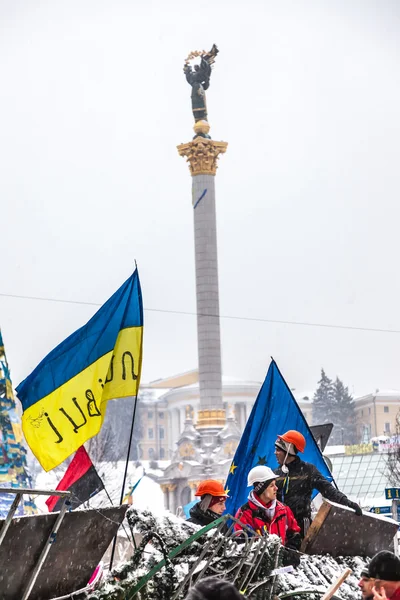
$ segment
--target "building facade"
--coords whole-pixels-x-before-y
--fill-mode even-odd
[[[184,430],[186,417],[189,415],[195,425],[197,423],[200,409],[200,392],[197,369],[186,373],[154,382],[143,386],[147,391],[153,391],[153,397],[146,393],[146,398],[139,405],[142,435],[140,445],[140,457],[145,460],[170,460],[176,450],[178,440]],[[222,385],[223,408],[232,415],[238,428],[242,434],[261,386],[261,382],[245,381],[222,376]],[[308,423],[312,425],[312,402],[306,395],[296,399]]]
[[[183,431],[188,408],[194,424],[197,422],[200,403],[200,396],[197,370],[142,386],[154,395],[146,394],[146,399],[141,402],[139,407],[141,423],[140,457],[145,460],[170,460],[176,449],[176,444]],[[368,443],[372,438],[382,436],[392,437],[396,432],[396,420],[400,414],[400,391],[392,390],[377,391],[354,399],[357,424],[357,437],[359,443]],[[261,382],[243,381],[223,376],[222,390],[224,410],[232,410],[238,429],[243,432],[248,418],[261,386]],[[293,393],[309,425],[312,425],[312,394],[306,395]]]
[[[376,390],[376,392],[355,399],[355,408],[357,419],[357,431],[360,442],[368,443],[371,438],[382,436],[390,437],[396,433],[396,420],[398,419],[400,408],[400,391],[392,390]]]

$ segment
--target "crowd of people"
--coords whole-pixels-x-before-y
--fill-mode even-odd
[[[238,509],[235,515],[237,521],[233,527],[238,532],[244,525],[247,531],[253,531],[260,535],[275,534],[280,537],[283,545],[290,549],[298,550],[311,520],[311,503],[313,490],[316,490],[329,500],[350,507],[358,515],[363,515],[360,506],[350,500],[324,477],[315,466],[302,460],[297,454],[304,452],[306,444],[304,436],[299,431],[292,430],[278,436],[275,445],[275,454],[279,467],[273,471],[270,467],[263,465],[255,466],[248,474],[248,485],[251,489],[246,503]],[[212,479],[200,483],[195,495],[201,499],[191,508],[189,521],[199,525],[204,526],[212,522],[224,513],[227,496],[222,484]]]
[[[278,436],[275,445],[275,454],[279,467],[274,470],[264,464],[253,467],[248,474],[247,484],[250,489],[246,503],[239,507],[235,515],[234,529],[240,541],[240,531],[244,529],[248,532],[263,536],[270,534],[276,534],[287,551],[294,552],[294,557],[291,561],[295,566],[299,564],[299,548],[311,521],[311,508],[312,494],[315,489],[330,501],[347,506],[355,511],[355,515],[362,516],[362,511],[359,505],[349,499],[326,479],[313,464],[303,461],[297,454],[304,452],[306,444],[304,436],[298,431],[292,430]],[[362,573],[358,584],[362,595],[362,600],[400,600],[400,559],[388,550],[375,555]],[[189,522],[202,526],[208,525],[220,517],[226,510],[225,504],[228,496],[221,483],[214,480],[200,482],[195,495],[200,499],[190,510]],[[209,578],[201,581],[190,590],[187,600],[214,600],[244,598],[230,582],[213,578]]]

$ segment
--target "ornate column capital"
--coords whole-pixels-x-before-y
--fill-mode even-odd
[[[227,142],[219,142],[199,136],[197,136],[190,142],[178,145],[177,148],[180,155],[187,157],[187,161],[189,164],[189,168],[192,176],[201,174],[212,175],[216,175],[217,166],[217,162],[219,155],[225,153],[228,145]]]

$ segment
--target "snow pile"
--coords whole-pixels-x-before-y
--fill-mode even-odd
[[[169,553],[188,540],[200,528],[165,512],[163,516],[156,516],[150,512],[131,508],[126,515],[132,531],[140,532],[143,537],[142,543],[131,559],[113,572],[98,590],[85,597],[91,600],[117,600],[136,597],[142,600],[170,600],[179,589],[178,599],[184,598],[187,592],[188,582],[183,585],[185,577],[194,566],[196,575],[206,567],[200,576],[205,577],[217,574],[221,577],[230,580],[235,580],[235,584],[239,589],[244,586],[248,599],[259,600],[268,597],[272,580],[270,571],[283,564],[284,553],[278,538],[274,536],[247,545],[225,537],[213,529],[182,549],[173,558],[168,559]],[[354,572],[340,588],[339,596],[345,600],[352,600],[360,594],[357,585],[365,561],[359,557],[349,557],[334,559],[329,556],[314,556],[302,555],[299,566],[293,572],[278,575],[275,580],[274,595],[292,594],[295,590],[314,590],[318,598],[318,592],[324,592],[329,586],[348,566]],[[166,564],[146,581],[140,590],[140,594],[136,596],[139,581],[164,558]],[[245,580],[251,569],[251,578]]]
[[[132,496],[133,507],[150,510],[158,514],[164,512],[164,495],[159,485],[154,478],[154,470],[144,462],[139,463],[131,461],[128,465],[128,472],[124,494],[129,493],[136,482],[141,480]],[[84,504],[81,508],[101,508],[107,506],[120,504],[121,490],[125,468],[125,461],[118,461],[114,462],[100,462],[97,466],[97,471],[105,486],[104,490],[92,498],[89,502]],[[37,474],[34,487],[38,489],[54,490],[63,477],[66,468],[51,471],[47,473],[43,471]],[[39,496],[36,501],[38,508],[43,512],[47,513],[46,496]]]

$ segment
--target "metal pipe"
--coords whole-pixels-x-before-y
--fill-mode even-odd
[[[392,517],[397,523],[398,521],[398,504],[399,500],[393,497],[392,502]],[[398,532],[399,531],[396,531],[394,538],[394,555],[399,556]]]
[[[29,488],[11,487],[2,487],[1,490],[2,493],[24,494],[35,495],[46,495],[50,496],[51,495],[63,497],[71,496],[71,491],[55,490],[41,490]]]
[[[376,395],[373,396],[374,414],[374,423],[375,431],[374,436],[378,436],[377,427],[376,407]]]
[[[34,585],[50,550],[52,545],[56,540],[56,536],[59,529],[64,518],[65,514],[67,510],[70,506],[70,502],[66,499],[63,504],[62,507],[50,534],[43,548],[40,556],[36,564],[28,583],[21,600],[27,600],[31,594]]]
[[[3,524],[3,526],[0,532],[0,545],[1,545],[5,537],[12,520],[13,517],[17,509],[23,494],[19,492],[19,493],[16,494],[6,518]]]

